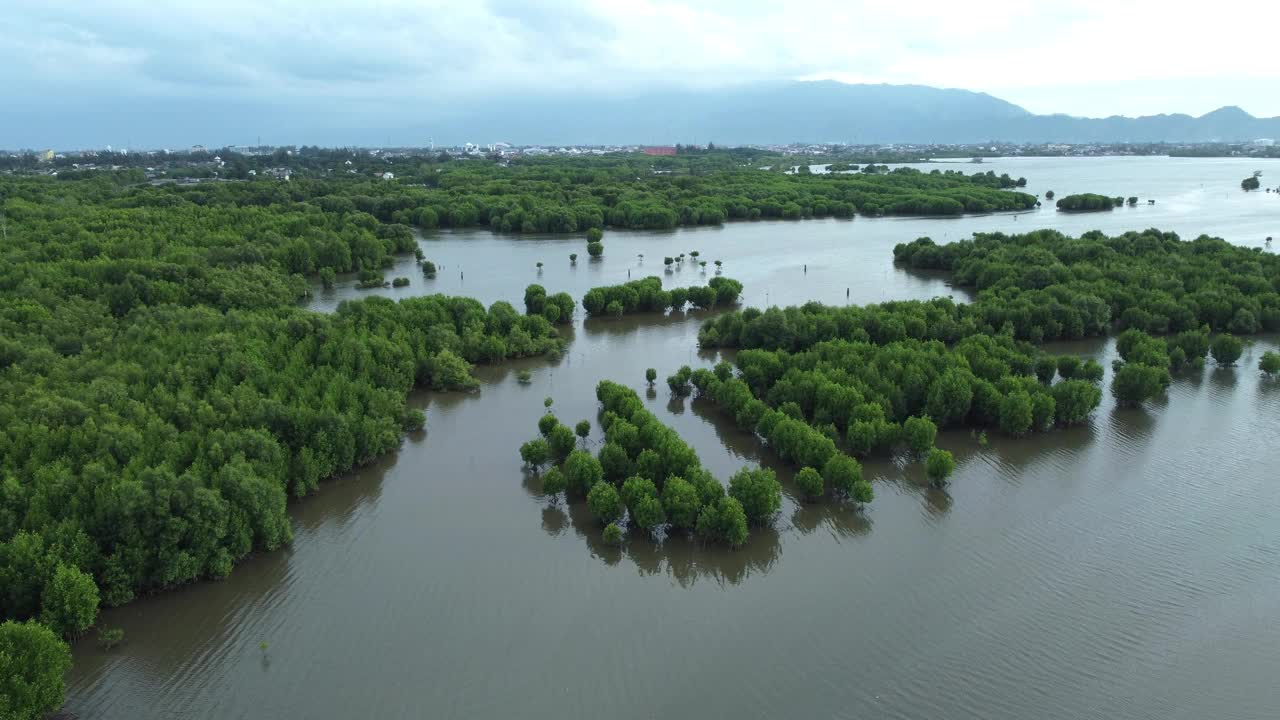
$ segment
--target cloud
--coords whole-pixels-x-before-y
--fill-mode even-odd
[[[142,0],[10,0],[0,20],[0,75],[10,103],[37,103],[55,96],[103,104],[175,100],[262,104],[316,111],[354,105],[401,113],[425,106],[544,93],[632,94],[655,89],[708,87],[803,78],[923,84],[985,91],[1040,111],[1098,115],[1166,110],[1200,113],[1229,102],[1260,114],[1280,114],[1279,73],[1263,56],[1280,13],[1274,4],[1253,4],[1244,12],[1183,13],[1155,0],[954,3],[937,0],[578,0],[209,0],[169,4]]]

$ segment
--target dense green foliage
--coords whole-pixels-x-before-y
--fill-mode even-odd
[[[1268,351],[1263,353],[1259,362],[1259,369],[1270,376],[1274,376],[1280,373],[1280,353]]]
[[[719,306],[729,306],[736,302],[742,290],[741,283],[726,277],[712,277],[707,285],[663,290],[661,277],[651,276],[619,285],[593,288],[585,294],[582,303],[588,315],[597,316],[604,314],[618,315],[639,312],[650,312],[681,311],[688,304],[697,309],[707,309]]]
[[[681,477],[674,477],[667,480],[662,491],[661,498],[664,511],[673,528],[684,530],[694,529],[703,503],[698,490],[693,484]]]
[[[993,333],[1010,323],[1017,337],[1035,342],[1107,334],[1115,322],[1120,329],[1137,328],[1153,334],[1177,333],[1207,326],[1211,331],[1241,334],[1280,330],[1280,256],[1202,236],[1187,243],[1174,234],[1151,230],[1108,237],[1095,231],[1074,239],[1048,229],[1017,236],[994,234],[940,246],[925,238],[895,247],[895,260],[913,267],[950,270],[956,283],[980,290],[978,300],[953,321],[962,324],[972,318],[976,331]],[[931,332],[929,336],[947,340],[952,333]]]
[[[977,301],[961,305],[945,299],[847,307],[806,306],[727,313],[706,322],[699,335],[703,347],[741,347],[736,359],[741,378],[708,380],[705,370],[693,373],[693,383],[745,428],[755,430],[797,467],[823,467],[827,437],[854,454],[890,449],[902,442],[921,453],[933,444],[924,417],[942,427],[998,428],[1011,436],[1084,421],[1099,404],[1104,370],[1096,361],[1045,355],[1027,342],[1099,336],[1124,328],[1117,345],[1122,357],[1110,384],[1119,404],[1138,404],[1162,392],[1178,369],[1202,366],[1208,352],[1223,366],[1238,361],[1242,346],[1231,334],[1280,329],[1280,258],[1206,237],[1185,243],[1174,235],[1152,230],[1111,237],[1092,232],[1075,240],[1049,230],[1013,237],[994,234],[939,247],[927,238],[894,248],[896,260],[917,267],[950,270],[956,283],[978,287]],[[812,431],[792,428],[801,419]]]
[[[582,450],[570,450],[563,457],[563,466],[550,468],[544,476],[544,493],[553,496],[565,489],[575,497],[585,497],[590,511],[603,524],[613,527],[626,516],[629,526],[651,532],[669,523],[674,530],[692,530],[705,505],[724,495],[723,487],[701,466],[696,453],[672,430],[646,411],[633,390],[603,380],[596,391],[604,407],[600,424],[607,436],[597,458]],[[540,435],[551,438],[549,453],[553,460],[557,459],[554,437],[563,436],[571,445],[575,434],[548,413],[539,422]],[[714,540],[737,540],[736,533],[723,534],[718,524]],[[589,423],[584,421],[578,425],[589,432]],[[524,447],[539,443],[540,437],[526,443]]]
[[[487,227],[493,231],[571,233],[606,227],[653,229],[719,224],[732,220],[925,214],[946,215],[1033,207],[1035,197],[1006,189],[1020,186],[1018,180],[988,172],[966,176],[962,172],[874,166],[856,174],[786,174],[759,170],[759,151],[744,149],[697,157],[656,158],[624,154],[587,158],[521,158],[500,162],[439,158],[371,159],[364,155],[305,148],[299,153],[264,157],[276,167],[289,164],[298,172],[289,184],[264,178],[244,182],[158,187],[157,193],[178,194],[245,185],[261,196],[275,193],[332,210],[366,213],[382,221],[429,228]],[[256,158],[226,154],[230,162],[222,175],[245,180]],[[140,170],[95,175],[123,183],[142,182]],[[356,162],[356,174],[327,172],[349,160]],[[382,171],[394,169],[395,182],[380,180]],[[66,169],[60,176],[70,179],[81,175]],[[186,173],[211,177],[213,171]],[[588,234],[588,240],[597,245],[599,237]]]
[[[749,522],[756,524],[767,524],[781,508],[781,485],[772,470],[765,468],[744,468],[730,478],[728,495],[741,503]]]
[[[749,533],[747,517],[741,503],[735,498],[726,496],[705,504],[699,513],[696,525],[696,531],[699,536],[709,541],[718,541],[735,548],[745,545]]]
[[[951,452],[933,447],[928,453],[926,461],[926,472],[931,481],[937,484],[945,483],[955,468],[955,462]]]
[[[837,449],[829,437],[843,438],[848,451],[859,455],[893,448],[901,442],[920,454],[932,447],[936,426],[999,427],[1013,434],[1045,429],[1056,422],[1078,422],[1096,407],[1101,394],[1081,387],[1090,383],[1072,380],[1049,386],[1033,375],[1038,351],[1005,335],[976,334],[963,338],[950,347],[940,341],[910,339],[877,344],[865,341],[830,340],[819,342],[802,351],[748,349],[740,351],[735,359],[742,377],[725,381],[708,379],[709,371],[695,371],[693,383],[744,427],[757,431],[785,458],[799,466],[821,467]],[[805,307],[811,323],[838,323],[850,308]],[[1057,397],[1072,399],[1070,416],[1056,417]],[[752,309],[742,313],[747,327],[771,312],[784,317],[790,310],[770,310],[751,319]],[[735,322],[721,317],[704,325],[704,331]],[[800,414],[798,419],[779,411],[788,405]],[[855,336],[862,336],[857,326],[847,325]],[[829,426],[833,433],[817,430]]]
[[[41,600],[42,608],[40,620],[55,632],[67,637],[77,636],[92,626],[97,617],[99,602],[99,591],[91,576],[75,567],[60,564],[45,586]]]
[[[602,532],[602,539],[605,544],[613,547],[620,546],[623,541],[623,534],[621,528],[617,525],[613,523],[609,523]]]
[[[873,496],[873,492],[870,483],[863,479],[861,466],[855,459],[843,454],[837,454],[830,458],[822,469],[821,473],[824,484],[836,492],[844,493],[863,503],[870,502]]]
[[[530,440],[520,446],[519,451],[522,461],[535,470],[547,462],[550,457],[550,450],[547,441],[540,437]]]
[[[811,175],[772,173],[730,162],[689,164],[684,161],[620,155],[593,159],[523,159],[504,165],[485,162],[447,162],[397,169],[397,182],[385,182],[366,177],[299,178],[287,184],[263,180],[236,184],[257,187],[260,193],[276,192],[330,209],[366,213],[382,221],[428,228],[486,227],[497,232],[531,233],[536,232],[571,233],[606,227],[653,229],[720,224],[730,220],[868,215],[944,215],[1030,208],[1036,201],[1031,195],[1002,189],[1017,186],[1014,180],[985,173],[968,176],[958,172],[923,172],[905,167],[882,173]],[[181,193],[186,189],[170,186],[160,192]]]
[[[526,287],[524,297],[525,310],[527,315],[541,315],[549,322],[553,324],[571,324],[575,306],[575,302],[569,294],[562,292],[547,296],[545,288],[537,284],[532,284]]]
[[[1217,364],[1221,366],[1233,366],[1243,353],[1243,344],[1239,339],[1227,334],[1216,336],[1210,345],[1210,353]]]
[[[71,663],[71,656],[68,646],[46,627],[34,621],[23,623],[7,621],[0,625],[0,718],[7,720],[39,720],[62,705],[64,694],[64,676]]]
[[[1131,406],[1139,404],[1158,395],[1170,384],[1171,378],[1167,368],[1150,365],[1138,362],[1126,362],[1117,367],[1112,380],[1111,390],[1118,404]]]
[[[608,381],[597,384],[597,396],[602,405],[601,425],[607,436],[588,479],[575,483],[567,461],[565,471],[570,486],[586,497],[590,511],[602,524],[611,524],[626,518],[629,527],[649,532],[665,527],[671,532],[692,530],[705,540],[737,547],[746,542],[748,522],[767,524],[781,505],[781,487],[772,471],[764,469],[744,469],[733,476],[727,496],[723,485],[701,466],[698,456],[671,428],[658,421],[630,388]],[[575,451],[568,461],[580,456],[596,460],[582,451]],[[846,470],[860,479],[860,469]]]
[[[554,498],[567,489],[567,479],[561,469],[557,467],[551,467],[543,475],[543,493]]]
[[[1247,192],[1259,189],[1261,185],[1259,178],[1255,175],[1246,178],[1241,181],[1241,188]]]
[[[1114,198],[1091,193],[1069,195],[1058,199],[1056,203],[1057,210],[1065,211],[1082,212],[1111,210],[1124,202],[1122,198]]]
[[[807,500],[815,500],[821,497],[824,492],[824,481],[822,475],[816,470],[810,467],[804,467],[796,474],[795,482],[803,497]]]
[[[578,497],[586,497],[594,486],[603,479],[603,470],[598,460],[589,453],[582,450],[573,450],[563,457],[562,471],[565,478],[567,492]]]
[[[469,365],[556,350],[563,342],[542,316],[523,316],[505,301],[486,308],[472,299],[431,296],[395,302],[380,297],[345,303],[331,316],[305,311],[295,304],[309,289],[301,274],[321,269],[378,271],[392,253],[415,247],[410,231],[313,193],[318,188],[257,181],[191,188],[121,187],[103,176],[83,181],[0,179],[8,237],[0,253],[0,415],[5,431],[0,444],[0,617],[46,619],[59,633],[78,634],[92,622],[99,602],[115,606],[144,591],[229,573],[234,562],[252,551],[273,549],[291,540],[285,500],[398,446],[403,430],[421,428],[425,416],[404,404],[410,388],[469,389],[476,386]]]
[[[587,502],[589,508],[598,521],[605,525],[612,524],[623,515],[625,508],[615,486],[607,482],[596,482],[587,493]]]
[[[1211,338],[1207,329],[1185,331],[1162,338],[1153,337],[1140,330],[1130,328],[1119,335],[1116,346],[1122,360],[1116,362],[1111,391],[1121,405],[1136,405],[1160,394],[1172,381],[1172,373],[1188,368],[1203,369],[1206,354],[1211,354],[1220,366],[1232,366],[1243,352],[1243,343],[1233,336],[1224,334]]]
[[[912,416],[905,419],[902,426],[904,440],[911,451],[920,454],[926,453],[933,447],[937,431],[936,425],[927,417],[916,417]]]

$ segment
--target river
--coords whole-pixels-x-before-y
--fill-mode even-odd
[[[920,464],[885,458],[864,464],[878,497],[865,511],[796,501],[789,474],[767,451],[700,400],[673,400],[664,386],[645,392],[643,369],[712,364],[718,356],[695,349],[700,313],[575,323],[566,355],[481,368],[479,394],[414,394],[429,421],[396,452],[292,505],[295,539],[288,549],[248,559],[227,580],[190,585],[104,612],[101,623],[126,630],[124,644],[106,653],[87,640],[77,643],[66,708],[84,718],[613,717],[1052,719],[1273,717],[1280,700],[1274,685],[1280,666],[1280,485],[1273,480],[1280,457],[1280,383],[1259,377],[1256,358],[1277,342],[1266,337],[1247,348],[1239,367],[1179,378],[1165,398],[1142,409],[1117,409],[1108,394],[1089,425],[1017,440],[996,436],[985,449],[966,433],[941,433],[938,444],[956,453],[958,468],[946,491],[929,488]],[[953,219],[867,219],[737,224],[664,233],[608,232],[604,259],[589,262],[582,238],[508,238],[481,232],[441,233],[420,242],[441,273],[426,281],[408,258],[387,275],[410,277],[410,287],[374,291],[396,297],[435,291],[518,303],[530,281],[579,297],[589,287],[658,273],[672,286],[704,282],[696,265],[663,274],[661,256],[697,250],[746,285],[745,303],[858,302],[965,294],[936,276],[893,268],[891,246],[925,234],[946,242],[977,231],[1173,229],[1187,237],[1209,232],[1249,246],[1280,232],[1280,197],[1237,189],[1261,161],[1148,158],[999,159],[963,168],[1027,176],[1030,190],[1152,196],[1158,204],[1069,217],[1050,211]],[[687,440],[721,479],[746,464],[768,464],[782,475],[787,497],[774,531],[759,531],[736,553],[683,540],[605,547],[583,506],[547,503],[521,466],[516,447],[534,434],[546,395],[563,420],[596,419],[594,385],[603,377],[626,383]],[[335,291],[318,290],[311,306],[326,311],[344,298],[364,296],[346,278]],[[1114,343],[1096,340],[1059,347],[1110,364]],[[516,381],[520,368],[534,375],[529,386]]]

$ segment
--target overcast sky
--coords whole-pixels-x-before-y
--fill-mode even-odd
[[[1198,115],[1223,105],[1238,105],[1258,116],[1280,115],[1280,66],[1269,56],[1280,11],[1276,2],[1240,2],[1179,8],[1168,0],[969,2],[921,0],[452,0],[173,0],[4,0],[0,22],[0,147],[93,145],[177,138],[175,126],[200,124],[233,113],[289,111],[300,134],[320,123],[377,124],[379,117],[410,115],[426,107],[546,92],[629,94],[657,88],[714,86],[793,79],[829,78],[853,82],[913,83],[985,91],[1034,111],[1094,116],[1184,112]],[[306,142],[307,138],[273,137],[270,142]]]

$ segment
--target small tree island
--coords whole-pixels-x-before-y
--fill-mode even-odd
[[[1092,193],[1082,193],[1065,196],[1057,200],[1056,206],[1059,211],[1072,212],[1086,212],[1109,211],[1119,205],[1123,204],[1123,198],[1115,198]]]

